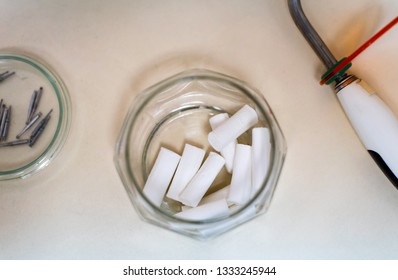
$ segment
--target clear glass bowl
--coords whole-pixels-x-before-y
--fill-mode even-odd
[[[41,112],[42,116],[36,124],[22,136],[21,139],[28,139],[35,127],[52,108],[51,117],[43,132],[35,144],[31,147],[26,145],[7,147],[0,147],[0,181],[5,180],[19,178],[25,178],[48,166],[58,153],[65,142],[70,127],[71,111],[70,98],[67,90],[64,84],[58,75],[48,66],[43,62],[20,53],[0,53],[0,74],[7,71],[16,73],[0,83],[0,97],[7,106],[12,106],[9,130],[7,140],[0,143],[8,142],[16,140],[16,135],[25,127],[29,106],[33,92],[43,86],[43,92],[36,112]]]
[[[181,73],[164,80],[147,89],[136,97],[126,117],[117,142],[114,161],[119,174],[132,203],[143,220],[173,231],[198,239],[206,239],[214,237],[235,227],[265,212],[270,204],[282,167],[286,151],[286,147],[284,137],[272,112],[262,95],[240,80],[218,73],[201,69],[193,69]],[[246,104],[252,106],[256,111],[259,117],[260,126],[268,127],[271,135],[271,157],[269,170],[261,188],[247,204],[236,209],[227,217],[202,221],[190,221],[177,218],[172,215],[181,210],[181,204],[170,199],[165,199],[160,207],[154,206],[145,196],[142,191],[146,180],[160,147],[165,147],[181,155],[185,142],[211,151],[206,137],[210,131],[209,118],[215,114],[226,112],[231,115]],[[217,177],[209,191],[213,192],[222,186],[226,186],[230,180],[230,175],[224,169]],[[250,144],[251,135],[249,131],[238,139],[240,143]]]

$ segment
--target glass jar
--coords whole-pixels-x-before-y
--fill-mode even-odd
[[[234,78],[218,73],[201,69],[194,69],[185,71],[162,81],[147,89],[137,96],[129,110],[117,141],[114,160],[118,172],[132,203],[140,216],[145,221],[176,232],[198,239],[206,239],[214,237],[231,229],[265,212],[270,204],[282,167],[286,151],[285,139],[271,110],[263,96],[243,82]],[[207,136],[210,131],[209,118],[215,114],[227,112],[231,115],[246,104],[250,105],[257,112],[259,119],[259,126],[268,127],[270,132],[271,152],[269,169],[260,190],[244,205],[233,209],[228,217],[218,218],[200,221],[190,221],[177,218],[173,215],[181,210],[182,205],[178,202],[165,198],[160,207],[153,205],[143,193],[143,187],[160,148],[165,147],[181,155],[184,145],[188,143],[210,151]],[[231,179],[230,174],[224,170],[218,175],[208,193],[215,191],[222,186],[226,186]],[[239,143],[250,144],[251,132],[249,131],[238,138]]]

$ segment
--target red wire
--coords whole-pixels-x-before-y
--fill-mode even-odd
[[[324,78],[320,81],[321,86],[347,65],[362,52],[378,39],[396,24],[398,23],[398,16],[395,18],[384,27],[367,41],[349,56],[345,59],[338,65]]]

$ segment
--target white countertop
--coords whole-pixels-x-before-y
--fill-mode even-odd
[[[70,92],[73,108],[73,119],[69,137],[62,151],[49,167],[29,179],[0,182],[0,259],[276,259],[398,259],[398,192],[389,182],[362,146],[343,113],[331,88],[319,86],[318,81],[325,69],[292,22],[285,0],[127,1],[0,0],[0,51],[17,50],[43,59],[61,75]],[[288,149],[286,160],[270,209],[267,213],[232,231],[208,242],[195,241],[141,221],[130,202],[113,164],[114,145],[123,120],[135,95],[157,81],[188,68],[205,68],[224,73],[245,81],[262,92],[273,110],[286,138]],[[398,1],[394,0],[303,0],[303,7],[314,26],[338,59],[348,55],[398,14]],[[351,70],[373,86],[394,112],[398,115],[398,27],[395,27],[356,59]]]

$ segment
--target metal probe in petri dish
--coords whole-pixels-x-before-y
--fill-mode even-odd
[[[0,143],[0,148],[3,147],[7,147],[21,145],[28,144],[30,140],[28,139],[24,139],[22,140],[16,140],[8,142]]]
[[[30,141],[29,146],[31,147],[35,144],[37,140],[43,132],[47,124],[51,117],[51,114],[53,110],[52,108],[47,115],[44,118],[37,126],[32,133],[30,137]]]
[[[43,87],[39,87],[41,88],[39,90],[35,90],[32,95],[28,109],[26,124],[29,124],[31,121],[36,111],[41,97],[43,92]]]
[[[2,136],[2,140],[5,141],[7,139],[10,123],[12,108],[12,106],[9,106],[7,112],[5,123],[5,126],[3,127]]]
[[[32,119],[21,131],[16,137],[18,139],[30,128],[35,124],[42,115],[42,113],[40,112],[36,114]]]
[[[0,127],[0,141],[3,141],[3,134],[5,130],[7,120],[8,112],[9,108],[7,107],[3,104],[3,108],[2,113]]]
[[[2,72],[4,73],[0,74],[0,82],[2,82],[8,78],[15,74],[15,72],[11,72],[11,74],[9,71],[5,71],[7,72]]]
[[[1,99],[0,102],[0,123],[1,125],[2,117],[4,109],[3,103],[3,99]]]

